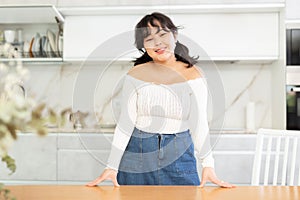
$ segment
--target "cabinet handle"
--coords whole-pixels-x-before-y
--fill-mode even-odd
[[[300,87],[293,87],[292,89],[291,87],[291,92],[300,92]]]

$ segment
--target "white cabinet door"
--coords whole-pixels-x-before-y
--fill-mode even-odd
[[[263,0],[265,1],[259,0],[188,0],[190,1],[182,0],[168,1],[154,0],[148,1],[150,0],[129,1],[131,0],[100,0],[102,1],[96,0],[77,1],[67,0],[61,0],[59,1],[58,2],[58,6],[61,7],[66,7],[71,6],[69,7],[90,6],[118,6],[122,5],[127,6],[143,5],[145,6],[149,5],[153,6],[162,5],[187,5],[218,4],[237,4],[256,3],[284,3],[284,0]]]
[[[112,15],[105,15],[101,16],[67,16],[65,21],[64,30],[64,60],[76,60],[95,59],[99,60],[103,59],[118,58],[122,56],[130,54],[134,51],[136,52],[134,45],[134,34],[133,32],[135,24],[141,16],[129,15],[120,16]]]
[[[4,180],[25,181],[56,181],[56,163],[57,148],[56,143],[56,134],[50,134],[44,137],[40,137],[35,134],[27,134],[20,134],[17,141],[14,144],[11,149],[11,153],[10,154],[15,160],[17,168],[15,173],[11,175],[8,175],[10,171],[4,166],[4,163],[1,164],[0,173],[0,179]]]
[[[192,56],[196,54],[203,58],[207,58],[206,53],[211,59],[221,60],[224,58],[226,60],[234,59],[246,60],[250,58],[261,60],[262,59],[277,59],[279,54],[279,24],[277,11],[268,13],[225,13],[221,14],[215,13],[187,14],[174,14],[170,15],[176,25],[184,26],[184,29],[179,30],[179,39],[190,47]],[[105,15],[101,16],[67,16],[65,22],[64,45],[64,60],[86,60],[84,59],[96,60],[125,57],[129,59],[139,55],[134,46],[134,26],[141,17],[137,15]]]
[[[58,0],[42,0],[44,1],[38,0],[2,0],[1,3],[1,5],[7,5],[12,6],[12,5],[14,6],[23,5],[21,6],[26,5],[55,5],[57,1]]]
[[[110,151],[94,150],[89,151],[79,150],[58,150],[58,161],[57,180],[60,181],[77,181],[75,182],[83,181],[87,182],[93,180],[100,175],[106,166],[106,162],[108,158]]]
[[[286,19],[291,20],[300,20],[300,0],[286,0]]]
[[[225,134],[223,135],[213,135],[215,141],[217,142],[213,149],[213,153],[215,161],[215,169],[216,173],[221,180],[225,180],[231,183],[244,185],[248,185],[251,183],[251,179],[253,163],[256,145],[256,134]],[[216,137],[219,137],[217,141],[216,138]]]
[[[279,42],[279,28],[278,13],[229,13],[225,14],[212,13],[208,14],[199,14],[171,15],[176,24],[185,27],[178,32],[185,36],[192,41],[193,42],[189,46],[194,47],[199,46],[200,50],[195,48],[191,50],[203,57],[207,55],[212,58],[217,59],[221,57],[237,59],[257,58],[272,57],[278,58],[279,52],[278,48]],[[183,43],[190,43],[190,41]]]
[[[101,174],[105,167],[110,151],[113,134],[92,134],[83,133],[79,134],[63,134],[58,136],[58,161],[57,177],[58,181],[74,181],[78,182],[82,181],[86,182],[94,179]]]

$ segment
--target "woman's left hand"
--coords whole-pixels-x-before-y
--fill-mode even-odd
[[[207,183],[205,182],[211,182],[221,187],[227,188],[231,188],[236,187],[236,186],[227,182],[225,182],[217,178],[216,174],[213,168],[209,167],[206,167],[202,169],[202,177],[200,187],[205,187],[203,186]]]

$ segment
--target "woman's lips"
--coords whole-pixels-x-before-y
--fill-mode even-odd
[[[163,54],[164,53],[166,49],[165,48],[161,48],[154,51],[158,54]]]

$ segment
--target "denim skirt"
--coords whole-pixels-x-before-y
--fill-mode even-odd
[[[189,130],[182,132],[171,134],[167,134],[149,133],[135,128],[128,144],[121,160],[117,177],[118,183],[121,185],[200,185],[199,177],[198,177],[196,160],[194,154],[194,147]]]

